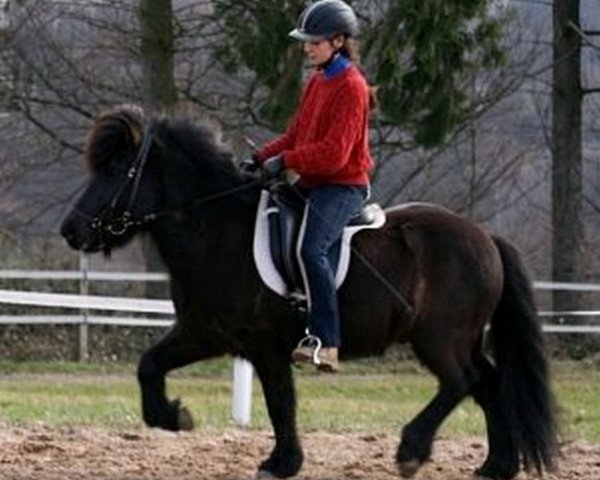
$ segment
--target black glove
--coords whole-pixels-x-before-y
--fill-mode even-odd
[[[285,169],[285,163],[281,154],[269,158],[263,162],[262,167],[266,180],[274,179],[280,177],[283,173]]]
[[[242,159],[239,163],[239,167],[242,172],[249,174],[256,172],[260,167],[260,163],[255,156],[250,157],[252,158],[248,158]]]

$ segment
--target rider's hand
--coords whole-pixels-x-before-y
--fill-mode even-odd
[[[269,158],[263,162],[262,167],[264,173],[267,180],[274,179],[282,176],[285,169],[285,163],[281,154]]]
[[[246,158],[242,159],[239,163],[239,167],[244,173],[251,174],[257,171],[260,167],[260,163],[255,156],[250,157],[252,158]]]

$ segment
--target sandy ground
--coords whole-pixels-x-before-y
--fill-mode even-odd
[[[274,443],[270,433],[251,431],[231,431],[224,434],[190,433],[176,434],[155,430],[120,431],[83,428],[61,429],[38,426],[24,428],[0,427],[0,480],[171,480],[216,480],[253,479],[258,462],[267,456]],[[388,480],[400,478],[393,461],[397,439],[390,435],[343,435],[316,432],[304,434],[302,438],[305,455],[304,467],[295,479],[302,480]],[[448,480],[471,479],[474,468],[482,462],[485,455],[485,445],[482,438],[446,439],[436,440],[433,458],[416,476],[417,480]],[[600,445],[577,441],[563,444],[563,458],[560,472],[544,477],[550,480],[600,480]],[[521,474],[518,479],[527,479],[527,475]]]

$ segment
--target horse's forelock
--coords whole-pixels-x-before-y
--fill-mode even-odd
[[[125,105],[104,113],[97,117],[87,141],[85,158],[89,170],[93,172],[112,159],[139,147],[143,139],[143,127],[144,117],[143,110],[139,107],[131,105]]]

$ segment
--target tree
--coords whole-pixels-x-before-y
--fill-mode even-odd
[[[141,0],[139,6],[139,17],[141,38],[140,43],[140,48],[144,105],[145,109],[150,112],[167,112],[173,108],[177,101],[177,91],[174,70],[174,60],[175,50],[173,26],[174,22],[172,0]]]
[[[579,281],[584,278],[583,258],[584,244],[583,217],[583,200],[595,207],[595,202],[584,194],[583,185],[583,107],[586,96],[600,92],[599,88],[585,85],[582,67],[583,48],[588,47],[599,50],[591,38],[600,35],[597,29],[583,29],[581,22],[581,1],[558,0],[554,6],[553,77],[552,107],[553,113],[552,145],[553,163],[553,278],[558,281]],[[555,296],[555,309],[560,310],[569,310],[577,307],[577,296],[568,292],[558,292]]]
[[[376,84],[380,85],[381,104],[384,122],[401,126],[411,132],[411,142],[421,146],[430,147],[441,144],[448,136],[471,118],[478,107],[474,97],[469,95],[470,79],[474,72],[497,67],[505,61],[505,53],[500,45],[503,23],[500,17],[490,15],[489,5],[494,2],[465,0],[450,2],[439,0],[425,2],[418,0],[408,0],[400,2],[379,2],[388,7],[380,14],[374,14],[365,33],[365,53],[367,64],[373,71]]]
[[[139,16],[141,38],[140,45],[144,107],[148,114],[157,113],[170,113],[177,103],[177,91],[174,70],[174,62],[175,50],[173,26],[174,22],[172,0],[141,0],[139,6]],[[163,271],[164,267],[155,246],[147,235],[142,240],[142,246],[144,254],[146,270],[152,272]],[[152,298],[164,296],[165,292],[161,285],[148,283],[146,287],[146,296]]]
[[[557,0],[554,4],[553,15],[552,148],[552,243],[553,280],[560,282],[579,282],[587,280],[593,274],[597,248],[593,246],[598,211],[597,183],[590,185],[585,189],[584,177],[598,179],[594,174],[598,159],[593,157],[586,167],[584,160],[584,132],[590,128],[584,128],[586,121],[591,125],[596,121],[591,115],[584,116],[584,105],[593,108],[593,104],[584,101],[591,95],[600,92],[600,87],[592,85],[600,79],[589,75],[591,63],[596,62],[598,47],[592,39],[600,35],[598,28],[593,22],[598,15],[581,15],[581,9],[584,3],[580,1]],[[568,311],[579,310],[583,302],[590,298],[580,292],[556,291],[553,296],[553,307],[555,311]],[[579,354],[594,342],[587,340],[585,345],[578,339],[566,338],[564,342],[571,352]],[[594,220],[587,225],[590,234],[586,240],[584,228],[585,206],[590,207]],[[596,141],[588,136],[587,142],[591,147]],[[584,47],[592,51],[586,57]],[[592,5],[586,5],[586,9],[593,9]],[[581,68],[585,60],[587,69]]]
[[[250,107],[251,114],[256,121],[277,129],[282,129],[295,108],[301,85],[302,54],[300,48],[288,39],[287,34],[293,27],[296,16],[301,12],[303,4],[300,0],[265,0],[258,2],[251,0],[215,0],[215,19],[220,26],[220,41],[215,47],[214,56],[223,66],[226,72],[239,73],[244,69],[250,70],[254,78],[249,83],[251,87],[251,97],[257,94],[256,108]]]
[[[553,240],[552,245],[553,277],[555,281],[576,282],[581,280],[581,257],[583,248],[582,207],[582,110],[583,94],[581,84],[581,38],[579,34],[579,20],[580,8],[579,1],[565,0],[556,0],[553,12],[554,35],[553,48],[552,132],[552,210]],[[576,310],[578,305],[576,293],[567,291],[557,291],[554,295],[554,311]]]

